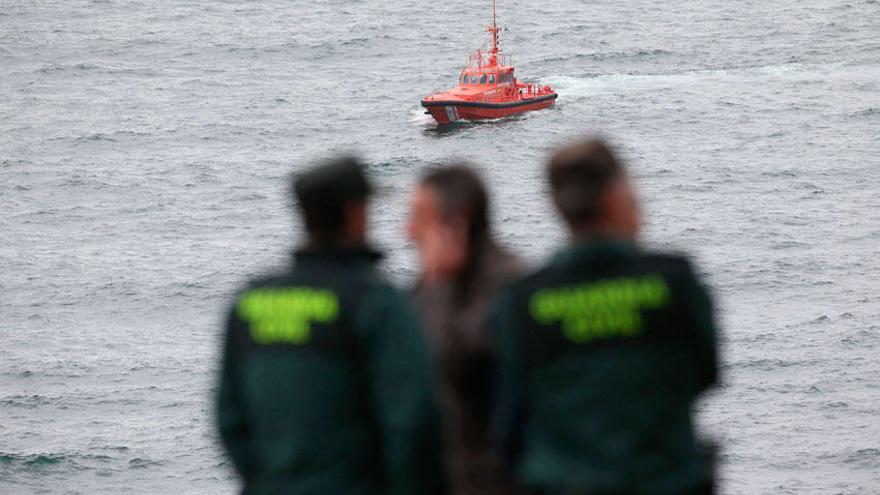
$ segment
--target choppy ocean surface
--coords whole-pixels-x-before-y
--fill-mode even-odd
[[[498,234],[510,246],[538,262],[563,238],[546,198],[541,166],[550,148],[575,133],[602,132],[618,144],[638,182],[646,213],[646,245],[691,252],[714,290],[723,327],[724,386],[699,403],[700,429],[722,445],[720,471],[722,494],[875,494],[880,492],[880,8],[878,0],[741,1],[694,0],[670,4],[643,1],[498,1],[504,48],[514,56],[520,77],[553,83],[560,95],[556,108],[511,119],[438,131],[417,104],[430,91],[452,85],[465,55],[484,41],[489,2],[389,0],[309,2],[4,0],[0,6],[0,440],[0,493],[234,493],[237,483],[215,440],[211,415],[221,313],[232,290],[252,274],[283,263],[301,234],[288,213],[285,183],[289,172],[334,149],[356,150],[368,158],[384,192],[373,208],[373,239],[388,251],[386,269],[401,284],[413,281],[415,257],[403,234],[408,189],[423,168],[450,155],[475,161],[492,185]]]

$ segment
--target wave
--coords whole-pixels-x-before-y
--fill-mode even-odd
[[[78,142],[86,142],[103,141],[116,142],[116,139],[106,134],[102,133],[92,133],[77,137],[76,140]]]
[[[125,461],[125,467],[118,466],[123,469],[142,469],[165,465],[166,463],[160,460],[138,457],[131,458],[126,462],[128,447],[118,446],[109,446],[98,450],[104,450],[116,453],[118,455],[110,455],[102,453],[62,452],[32,453],[33,454],[0,452],[0,466],[9,472],[19,472],[26,473],[39,472],[47,470],[81,471],[99,468],[105,469],[110,465]]]
[[[9,465],[22,467],[56,465],[71,458],[70,456],[59,454],[18,454],[0,453],[0,465]]]
[[[30,163],[24,160],[18,159],[0,159],[0,168],[8,168],[19,167],[23,166],[30,165]]]
[[[410,116],[408,120],[411,124],[428,127],[429,126],[434,125],[435,121],[434,121],[433,117],[425,113],[425,109],[420,106],[410,109]]]
[[[54,397],[50,397],[39,395],[11,395],[0,400],[0,405],[7,407],[13,407],[31,409],[35,409],[41,406],[49,405],[63,398],[60,396]]]
[[[4,465],[22,471],[30,471],[62,466],[66,468],[81,469],[85,469],[84,463],[105,462],[113,460],[111,456],[100,454],[70,453],[43,453],[25,454],[0,452],[0,466]]]
[[[640,59],[659,56],[669,56],[675,53],[666,50],[658,49],[633,49],[635,50],[604,52],[582,53],[555,56],[536,60],[533,62],[551,63],[573,61],[602,61],[617,60]]]
[[[618,93],[622,91],[653,91],[675,87],[700,86],[710,86],[715,87],[726,82],[737,83],[771,78],[789,77],[814,79],[814,70],[795,62],[771,65],[729,67],[677,72],[646,74],[616,73],[594,74],[578,77],[565,75],[549,76],[544,79],[552,83],[562,97],[569,96],[585,96],[598,93]]]
[[[870,108],[863,109],[855,112],[851,114],[851,117],[880,117],[880,107],[868,107]]]
[[[97,65],[89,63],[78,63],[76,64],[48,64],[36,69],[36,72],[41,73],[61,72],[74,70],[81,71],[88,71],[102,68]]]

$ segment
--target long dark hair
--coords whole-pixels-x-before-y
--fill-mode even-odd
[[[422,177],[419,185],[431,188],[437,195],[444,218],[450,219],[456,217],[462,218],[466,224],[467,232],[467,258],[464,268],[456,279],[456,302],[460,303],[466,300],[474,284],[478,266],[486,250],[492,245],[489,222],[489,197],[482,179],[470,164],[463,162],[457,162],[447,166],[431,170]]]

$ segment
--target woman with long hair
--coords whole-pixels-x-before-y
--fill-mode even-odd
[[[438,391],[444,423],[445,455],[451,495],[498,495],[511,493],[511,486],[489,432],[489,422],[492,411],[492,388],[495,366],[492,338],[485,323],[487,309],[498,289],[522,273],[523,266],[519,259],[498,245],[493,238],[490,227],[488,194],[479,176],[468,164],[457,164],[433,170],[424,175],[413,193],[408,233],[418,252],[421,264],[421,276],[415,292],[417,303],[421,310],[439,375]]]

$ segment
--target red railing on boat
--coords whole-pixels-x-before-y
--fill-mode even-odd
[[[489,67],[489,54],[479,51],[475,54],[469,55],[466,58],[466,67],[477,68]],[[496,62],[498,66],[513,66],[513,61],[512,57],[505,53],[496,53]]]
[[[519,97],[525,99],[538,97],[548,95],[554,93],[551,87],[546,85],[542,86],[534,83],[526,83],[523,87],[517,88]],[[475,95],[471,101],[490,103],[495,103],[511,101],[517,93],[509,94],[505,94],[499,85],[499,89],[496,93],[488,94]]]

